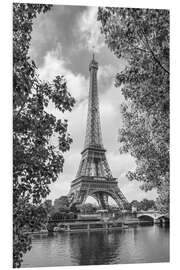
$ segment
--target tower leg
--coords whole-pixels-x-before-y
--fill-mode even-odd
[[[120,210],[121,208],[121,211],[124,207],[123,206],[123,201],[121,197],[120,197],[118,192],[115,190],[112,194],[112,198],[114,199],[117,204]]]
[[[107,207],[106,202],[104,196],[105,195],[101,192],[99,192],[95,194],[95,197],[98,202],[99,206],[103,209],[106,209]]]
[[[86,193],[82,191],[78,190],[77,189],[74,193],[70,194],[69,193],[69,197],[70,205],[77,204],[81,204],[85,201],[86,197]]]
[[[108,196],[105,192],[103,195],[103,198],[106,206],[107,209],[108,207]]]

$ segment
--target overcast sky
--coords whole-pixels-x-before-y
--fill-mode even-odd
[[[89,75],[88,66],[92,56],[92,51],[94,50],[96,59],[99,63],[98,78],[98,85],[101,123],[104,147],[107,151],[107,157],[113,176],[118,178],[119,187],[130,202],[135,199],[140,200],[144,198],[155,199],[157,193],[153,191],[147,193],[140,190],[136,181],[130,182],[126,177],[126,173],[130,170],[135,168],[135,163],[133,159],[129,154],[119,154],[118,131],[122,125],[122,120],[120,112],[120,105],[123,100],[120,89],[113,86],[115,74],[125,67],[125,61],[116,58],[105,45],[103,37],[100,31],[100,26],[96,19],[97,15],[97,7],[61,6],[58,5],[53,7],[49,12],[38,16],[34,23],[30,51],[30,55],[35,61],[38,67],[41,79],[50,81],[57,75],[64,75],[67,80],[68,89],[77,101],[71,113],[65,113],[64,116],[69,122],[69,131],[73,139],[70,151],[65,154],[65,159],[64,170],[56,182],[51,185],[51,193],[48,198],[53,200],[68,193],[71,181],[75,179],[81,157],[80,153],[83,149],[85,134],[87,115],[87,102],[89,86]],[[57,117],[63,117],[58,111],[50,108]]]

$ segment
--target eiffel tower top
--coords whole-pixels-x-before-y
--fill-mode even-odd
[[[97,81],[97,77],[98,63],[95,59],[94,53],[93,52],[93,57],[89,65],[90,76],[89,91],[88,110],[87,123],[85,141],[84,146],[84,150],[87,148],[96,148],[104,150],[102,140],[102,136],[100,123],[99,104],[98,94]]]
[[[95,60],[95,55],[93,52],[93,57],[89,65],[89,71],[93,68],[98,70],[98,64]]]

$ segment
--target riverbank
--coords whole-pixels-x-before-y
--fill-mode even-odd
[[[67,232],[77,232],[96,231],[106,231],[117,230],[122,229],[120,230],[126,229],[134,225],[139,225],[143,224],[148,225],[152,225],[153,223],[149,221],[141,221],[136,218],[132,218],[134,219],[111,221],[105,221],[107,222],[101,221],[79,221],[77,220],[73,222],[60,222],[54,226],[50,227],[52,228],[48,230],[44,230],[33,232],[26,232],[26,234],[38,235],[39,234],[46,234],[56,232],[62,232],[60,233]]]

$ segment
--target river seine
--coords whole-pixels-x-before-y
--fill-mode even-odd
[[[24,256],[22,267],[61,266],[70,265],[68,266],[77,265],[90,265],[107,264],[136,263],[169,262],[169,228],[156,225],[150,226],[139,226],[118,231],[104,232],[61,233],[57,233],[53,236],[41,235],[34,235],[33,238],[31,251]]]

